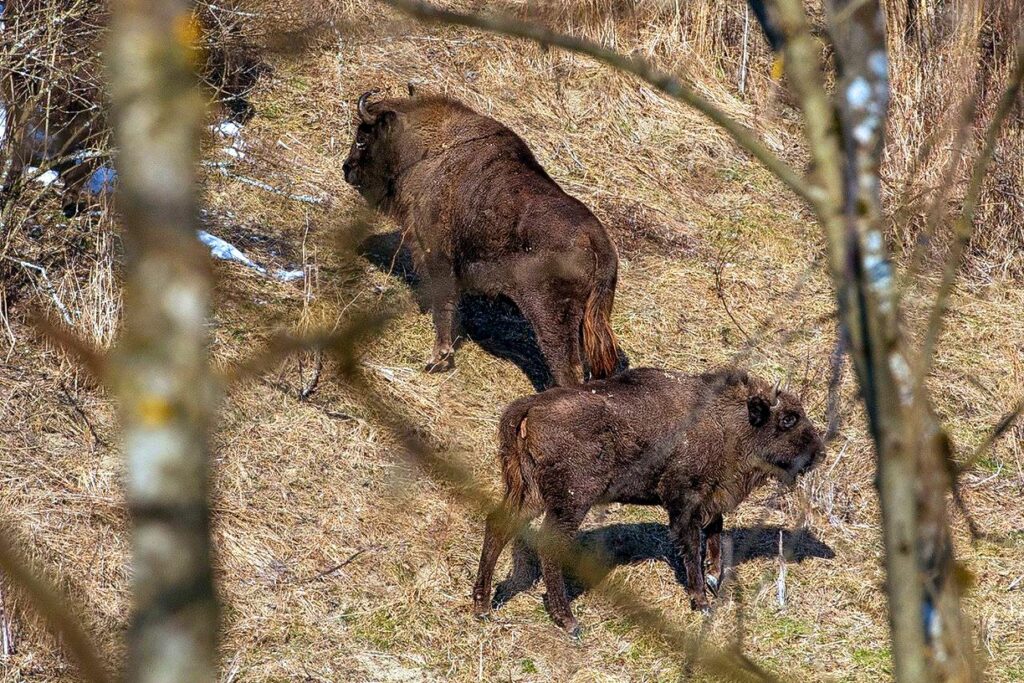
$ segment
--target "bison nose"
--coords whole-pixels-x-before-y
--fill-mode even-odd
[[[824,457],[825,451],[823,444],[818,443],[810,452],[810,457],[802,468],[800,474],[804,474],[818,465]]]
[[[343,172],[345,180],[350,184],[354,183],[354,179],[353,172],[355,168],[355,164],[350,161],[346,160],[343,164]]]

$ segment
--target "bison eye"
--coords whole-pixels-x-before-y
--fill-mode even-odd
[[[359,141],[357,140],[355,144],[356,149],[361,150],[365,149],[367,145],[368,144],[364,141]]]
[[[791,429],[796,424],[798,420],[798,415],[791,413],[789,413],[782,416],[780,423],[781,428],[785,430]]]

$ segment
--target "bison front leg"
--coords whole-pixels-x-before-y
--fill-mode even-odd
[[[459,294],[456,280],[449,267],[427,267],[425,281],[427,297],[430,304],[435,330],[435,341],[431,358],[426,365],[425,370],[430,373],[446,372],[454,368],[454,356],[453,335],[456,323]]]
[[[722,584],[723,572],[721,550],[721,536],[723,528],[723,515],[716,515],[709,524],[704,527],[703,532],[705,540],[705,560],[706,574],[705,578],[706,584],[716,596]]]
[[[682,560],[686,578],[687,591],[690,596],[691,609],[708,612],[710,607],[706,594],[706,587],[701,559],[701,526],[693,513],[670,513],[670,528],[678,551]]]

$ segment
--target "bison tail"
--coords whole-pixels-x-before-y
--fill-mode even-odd
[[[534,461],[527,444],[528,413],[533,402],[530,397],[514,402],[502,415],[499,426],[500,452],[503,481],[505,488],[505,504],[510,514],[530,516],[541,508],[542,504],[539,490],[534,474]]]
[[[601,259],[599,254],[595,283],[586,301],[582,326],[583,345],[592,378],[597,379],[605,378],[613,374],[618,363],[618,343],[611,326],[610,319],[614,298],[614,293],[617,275],[617,260],[613,253],[610,266],[602,269]]]

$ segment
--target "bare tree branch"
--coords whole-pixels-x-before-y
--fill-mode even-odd
[[[394,315],[385,311],[380,313],[360,313],[352,317],[340,330],[316,333],[300,336],[287,333],[277,335],[268,341],[264,348],[254,353],[249,357],[221,372],[224,383],[229,385],[257,377],[267,370],[274,364],[299,351],[327,351],[343,361],[345,369],[351,367],[356,361],[355,352],[360,342],[369,337],[379,334]]]
[[[1024,398],[1021,398],[1008,413],[1004,415],[996,425],[976,448],[966,461],[960,464],[959,468],[960,472],[964,472],[973,467],[984,454],[1015,424],[1017,420],[1024,411]]]
[[[107,369],[107,357],[103,350],[95,347],[68,327],[49,318],[44,315],[37,315],[29,319],[31,324],[40,334],[79,362],[95,379],[103,380]]]
[[[839,299],[878,457],[878,484],[882,513],[895,671],[900,681],[969,680],[973,678],[971,638],[960,611],[958,583],[946,510],[946,496],[951,484],[951,451],[948,439],[936,420],[925,390],[916,391],[899,324],[899,300],[894,273],[886,248],[879,173],[889,98],[889,87],[884,15],[879,1],[833,0],[829,6],[838,72],[836,104],[844,146],[847,273],[836,286],[848,293]]]
[[[112,107],[120,184],[118,198],[125,222],[126,278],[124,301],[125,332],[114,355],[109,382],[120,400],[127,464],[127,483],[132,529],[134,611],[128,637],[127,674],[128,681],[213,681],[216,677],[217,605],[214,592],[209,527],[207,440],[216,401],[206,337],[210,279],[205,255],[196,238],[198,218],[195,183],[202,104],[194,74],[199,31],[188,0],[114,0],[109,61]]]

